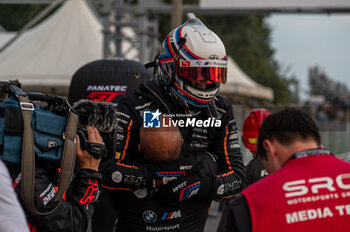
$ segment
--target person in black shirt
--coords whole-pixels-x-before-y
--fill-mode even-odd
[[[31,213],[24,205],[21,193],[21,165],[5,162],[12,178],[16,193],[24,210],[30,231],[36,232],[59,232],[66,231],[77,232],[86,231],[88,224],[92,217],[94,210],[93,204],[98,200],[102,177],[98,170],[100,159],[96,159],[86,150],[80,149],[80,140],[77,135],[76,152],[76,157],[79,164],[80,168],[75,174],[71,184],[66,193],[64,199],[57,209],[51,213],[46,215],[40,215]],[[47,212],[56,207],[57,203],[53,201],[56,194],[56,189],[59,174],[57,168],[50,167],[43,161],[37,160],[35,174],[35,182],[34,193],[35,205],[38,211],[43,212]],[[100,135],[97,129],[93,127],[87,126],[88,141],[92,143],[104,144]]]
[[[112,202],[118,213],[117,231],[203,231],[208,212],[210,201],[231,197],[243,190],[246,183],[245,170],[242,160],[242,156],[238,142],[237,129],[231,103],[225,98],[217,96],[220,84],[226,82],[227,61],[225,48],[219,37],[205,26],[200,20],[191,15],[190,19],[184,24],[170,32],[163,42],[163,50],[153,63],[156,67],[154,80],[141,85],[134,95],[128,95],[118,103],[117,110],[118,119],[117,128],[117,152],[111,161],[103,163],[102,171],[104,187],[114,191]],[[147,163],[138,149],[140,127],[159,126],[161,114],[175,115],[174,120],[184,122],[180,129],[184,142],[180,156],[176,161],[157,165]],[[207,171],[207,165],[196,165],[200,159],[196,152],[207,153],[214,156],[218,166],[218,171]],[[172,206],[171,210],[161,208],[156,212],[149,209],[149,201],[156,201],[160,206],[167,207]],[[134,212],[140,212],[144,217],[133,220]],[[193,214],[193,207],[196,203],[201,213]],[[200,204],[205,201],[209,203]]]

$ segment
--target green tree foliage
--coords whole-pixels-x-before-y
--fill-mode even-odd
[[[291,81],[282,73],[281,68],[277,61],[273,57],[274,51],[270,44],[271,42],[270,37],[271,29],[265,20],[267,16],[259,15],[232,15],[230,16],[214,16],[200,17],[203,22],[210,28],[218,34],[225,44],[228,55],[232,56],[241,69],[249,75],[252,79],[261,84],[272,88],[274,92],[274,98],[276,103],[290,103],[292,95],[288,85],[294,83],[296,80]]]
[[[0,4],[0,21],[2,26],[8,31],[16,31],[20,29],[43,9],[47,6],[46,5],[26,4]]]

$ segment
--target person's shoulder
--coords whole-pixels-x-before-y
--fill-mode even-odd
[[[0,173],[2,174],[6,174],[7,172],[7,168],[5,164],[4,164],[2,160],[0,160]]]
[[[246,202],[246,200],[243,194],[239,194],[231,198],[227,201],[227,204],[232,207],[239,205],[241,205],[241,204]]]
[[[225,111],[232,110],[232,103],[226,98],[222,96],[219,95],[215,97],[214,102],[217,108],[225,110]]]
[[[10,186],[11,184],[11,177],[9,172],[5,164],[1,159],[0,162],[0,180],[3,185],[6,182],[8,182]]]
[[[329,155],[330,159],[334,159],[335,161],[340,163],[346,166],[350,166],[350,159],[349,160],[347,159],[343,159],[339,157],[334,155],[335,156],[330,156]],[[349,157],[350,158],[350,154]]]
[[[329,161],[334,163],[334,166],[347,170],[347,169],[350,170],[350,162],[348,161],[346,161],[336,156],[326,156],[324,157],[328,159],[331,160]]]
[[[250,168],[253,169],[264,169],[264,165],[263,165],[262,161],[256,158],[254,158],[247,164],[246,169]]]
[[[257,191],[265,191],[271,187],[275,186],[278,183],[283,182],[283,177],[281,180],[279,171],[265,177],[250,185],[242,192],[245,193],[253,192]]]
[[[232,105],[230,101],[225,97],[220,95],[217,95],[215,98],[216,103],[226,105]]]
[[[246,231],[252,231],[251,224],[251,218],[248,204],[246,199],[244,195],[240,194],[236,196],[232,198],[231,198],[227,204],[228,209],[226,213],[226,217],[227,217],[226,221],[222,221],[223,223],[222,225],[220,221],[221,230],[222,229],[224,229],[224,231],[237,231],[241,232]]]
[[[140,95],[136,92],[134,93],[129,93],[119,100],[118,105],[122,105],[125,104],[134,106],[141,105],[145,103],[150,100],[144,98],[144,97]]]

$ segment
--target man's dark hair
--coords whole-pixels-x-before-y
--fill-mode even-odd
[[[279,112],[274,113],[266,117],[259,131],[257,151],[257,156],[261,159],[267,159],[267,155],[265,150],[263,146],[263,141],[267,139],[270,140],[275,139],[281,144],[287,146],[298,140],[314,139],[318,146],[321,144],[319,130],[312,118],[303,111],[299,109],[293,108],[287,108]]]

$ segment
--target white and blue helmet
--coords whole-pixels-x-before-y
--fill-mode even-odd
[[[177,99],[188,108],[192,106],[199,107],[204,107],[208,106],[218,93],[220,84],[226,82],[227,74],[227,60],[225,47],[220,39],[215,33],[210,30],[197,18],[191,15],[189,20],[169,33],[164,40],[162,46],[162,52],[158,57],[157,77],[158,81],[168,86]]]

